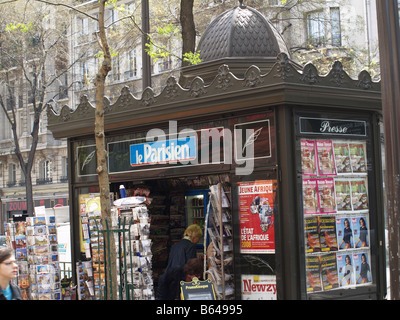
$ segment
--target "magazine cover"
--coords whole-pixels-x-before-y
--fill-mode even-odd
[[[0,235],[0,247],[7,246],[7,236],[3,235]]]
[[[366,144],[364,143],[351,143],[349,144],[351,163],[353,173],[367,173],[366,151]]]
[[[314,214],[319,213],[319,204],[317,186],[317,179],[303,179],[303,212],[305,215],[310,214]]]
[[[29,278],[29,274],[20,274],[18,277],[18,286],[22,289],[26,289],[30,287]]]
[[[242,297],[241,295],[242,300],[277,300],[277,294],[276,275],[245,275],[241,274],[241,289]]]
[[[39,236],[46,235],[47,233],[47,229],[46,225],[41,225],[33,227],[33,231],[35,236]]]
[[[334,141],[333,144],[334,153],[336,169],[337,170],[337,174],[351,174],[352,172],[350,156],[349,146],[347,142]]]
[[[37,235],[39,236],[34,236],[35,240],[35,245],[40,246],[49,244],[48,243],[48,236],[46,235]]]
[[[348,180],[343,180],[335,179],[335,190],[336,208],[338,213],[344,212],[347,211],[352,211],[351,194],[351,190],[350,181]]]
[[[355,180],[351,180],[351,193],[353,210],[355,211],[360,210],[368,210],[369,208],[368,200],[367,181],[366,179],[353,179]]]
[[[337,268],[336,255],[333,253],[329,253],[331,254],[327,254],[319,256],[320,260],[321,268],[321,274],[323,290],[331,290],[339,287],[338,278],[338,272]]]
[[[353,254],[353,261],[355,269],[356,285],[357,283],[357,285],[370,283],[372,280],[370,264],[370,255],[369,251],[364,251],[362,252],[358,252]]]
[[[16,248],[15,251],[15,259],[18,261],[27,261],[27,251],[26,247],[22,247],[20,248]]]
[[[37,284],[38,290],[43,289],[51,289],[51,287],[52,275],[47,273],[45,274],[37,274]]]
[[[345,253],[339,254],[338,252],[337,257],[337,263],[338,273],[339,283],[340,287],[345,287],[355,285],[355,274],[353,262],[353,257],[351,253]]]
[[[306,249],[306,253],[309,253],[320,252],[321,250],[319,231],[318,224],[318,218],[316,217],[308,217],[304,219],[305,227],[305,237]]]
[[[15,244],[16,248],[25,248],[26,250],[26,236],[24,235],[16,235],[15,238]]]
[[[321,277],[320,272],[320,264],[319,257],[315,255],[311,255],[306,257],[306,264],[307,284],[306,282],[307,288],[307,292],[314,292],[321,291],[322,289]]]
[[[318,179],[317,182],[319,201],[320,213],[335,213],[336,211],[336,206],[334,185],[334,179],[332,178],[327,178],[325,179]]]
[[[301,149],[302,169],[302,174],[304,175],[315,176],[317,175],[317,169],[315,151],[315,141],[311,140],[302,140],[300,141],[301,145]]]
[[[369,247],[369,226],[368,221],[367,214],[361,214],[354,217],[352,217],[353,232],[354,238],[354,248],[364,248]]]
[[[34,226],[46,226],[46,218],[44,217],[33,217],[33,220]]]
[[[351,221],[352,219],[349,217],[338,217],[337,215],[336,219],[336,223],[337,239],[339,246],[338,245],[339,250],[345,250],[349,249],[354,248],[353,233]]]
[[[26,231],[26,223],[24,222],[15,222],[15,233],[17,236],[20,235],[25,235]]]
[[[246,182],[238,183],[239,216],[240,220],[241,248],[241,253],[275,253],[275,247],[274,214],[274,208],[276,180],[258,180],[251,182]]]
[[[328,140],[317,140],[316,142],[318,163],[319,175],[336,175],[336,168],[334,159],[333,146],[332,141]]]
[[[337,251],[338,249],[338,242],[336,236],[336,228],[335,217],[333,216],[319,216],[318,219],[318,223],[320,242],[321,250],[322,252]]]

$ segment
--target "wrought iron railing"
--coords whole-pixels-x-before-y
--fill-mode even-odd
[[[100,300],[104,300],[107,299],[107,294],[109,291],[109,300],[134,300],[134,275],[132,265],[133,267],[133,255],[134,253],[130,244],[132,239],[130,231],[134,220],[131,218],[123,217],[118,219],[118,226],[116,227],[109,226],[108,220],[105,224],[105,230],[103,226],[98,224],[96,219],[96,228],[98,232],[98,243],[103,245],[104,258],[107,257],[104,262],[106,272],[105,273],[104,290],[100,290]],[[112,292],[111,276],[111,269],[107,266],[106,261],[111,261],[110,245],[116,245],[117,265],[117,273],[119,277],[118,286],[118,293]],[[102,264],[102,257],[99,253],[96,257],[98,261],[93,261]],[[98,274],[98,283],[102,282],[100,271]],[[106,239],[106,241],[100,241],[103,236]],[[109,244],[106,247],[105,243]]]

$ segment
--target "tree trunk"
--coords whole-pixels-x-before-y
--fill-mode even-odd
[[[18,151],[17,156],[20,157],[20,165],[24,167],[23,171],[25,175],[25,185],[26,193],[27,209],[28,215],[34,215],[33,185],[32,187],[32,169],[36,152],[37,146],[39,140],[40,114],[43,106],[43,102],[41,102],[38,109],[35,108],[35,113],[34,117],[35,117],[33,128],[31,135],[32,137],[32,143],[31,147],[26,164],[23,162],[22,155],[18,146]]]
[[[101,0],[99,3],[99,29],[100,39],[104,55],[104,59],[96,77],[95,83],[96,89],[95,133],[97,156],[97,170],[100,193],[101,209],[103,230],[111,229],[111,211],[110,196],[109,181],[107,165],[107,154],[105,142],[104,125],[104,103],[105,81],[107,76],[111,69],[111,56],[104,24],[104,17],[106,0]],[[109,232],[109,240],[107,234],[104,234],[106,268],[111,271],[111,276],[106,275],[107,283],[107,300],[116,299],[118,293],[117,290],[116,254],[114,238],[113,234]],[[112,297],[110,291],[112,289]]]
[[[14,150],[24,176],[25,180],[26,201],[27,205],[27,213],[30,217],[34,215],[34,209],[33,190],[31,173],[38,142],[39,124],[40,115],[43,105],[43,101],[44,95],[41,96],[41,103],[39,103],[39,108],[36,108],[36,101],[34,101],[34,116],[35,120],[33,126],[32,133],[31,131],[32,141],[31,148],[26,163],[23,157],[20,147],[19,142],[17,131],[17,122],[15,109],[16,103],[10,86],[8,73],[6,73],[6,82],[11,100],[11,117],[9,116],[8,111],[1,98],[1,106],[10,124],[12,131],[14,142],[15,148]],[[36,89],[37,82],[33,83]]]
[[[151,59],[146,50],[146,46],[149,42],[150,25],[149,24],[149,0],[142,0],[142,91],[144,91],[147,87],[151,87],[152,82],[151,79]]]
[[[196,33],[194,20],[193,11],[194,0],[181,0],[180,16],[180,20],[182,31],[182,67],[188,66],[190,63],[184,60],[184,53],[195,52],[196,40]],[[185,80],[181,72],[179,83],[182,85],[184,85]]]

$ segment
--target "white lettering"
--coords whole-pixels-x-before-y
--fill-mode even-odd
[[[253,234],[253,230],[255,229],[252,228],[242,228],[241,233],[242,234]]]
[[[183,316],[185,319],[188,315],[190,311],[190,307],[174,307],[166,306],[164,303],[162,307],[157,307],[156,312],[157,315],[183,315]]]
[[[338,126],[330,126],[330,122],[328,121],[323,121],[321,124],[320,132],[323,133],[327,132],[328,133],[347,133],[348,129],[347,127],[343,126],[344,127]]]
[[[150,161],[151,153],[151,149],[152,149],[150,145],[149,144],[145,144],[144,147],[144,163],[149,163]]]
[[[190,145],[186,144],[182,145],[176,144],[171,140],[169,147],[164,143],[155,147],[151,144],[143,144],[144,153],[142,156],[137,149],[136,151],[136,164],[162,163],[184,160],[191,160],[190,155]]]
[[[247,235],[247,239],[248,241],[259,240],[257,241],[263,240],[268,241],[269,239],[269,234],[256,234],[252,235]]]

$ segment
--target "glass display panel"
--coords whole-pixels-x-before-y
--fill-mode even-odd
[[[306,289],[307,294],[332,291],[337,289],[354,288],[371,285],[373,282],[371,264],[371,252],[370,203],[368,183],[367,141],[355,139],[346,139],[342,137],[325,139],[319,137],[314,139],[304,138],[299,139],[301,153],[302,211],[304,222]]]

